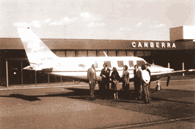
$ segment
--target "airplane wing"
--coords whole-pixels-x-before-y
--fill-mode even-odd
[[[179,70],[171,72],[166,72],[162,73],[164,72],[155,73],[151,73],[151,81],[155,81],[161,79],[159,78],[167,77],[167,86],[168,86],[170,79],[171,76],[178,76],[183,74],[184,73],[195,73],[195,69],[192,69],[188,70]],[[131,83],[133,80],[134,82],[134,78],[130,78]]]
[[[189,72],[186,70],[179,70],[177,71],[170,72],[168,73],[166,72],[162,73],[164,72],[158,73],[152,73],[151,76],[151,81],[155,81],[163,77],[167,77],[172,76],[183,75],[181,74]]]

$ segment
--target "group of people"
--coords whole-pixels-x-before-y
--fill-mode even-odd
[[[116,67],[113,67],[113,69],[110,77],[110,69],[108,68],[106,63],[104,63],[103,67],[104,67],[101,71],[100,76],[102,77],[102,81],[100,85],[100,90],[103,96],[103,97],[107,97],[108,94],[109,96],[109,89],[110,91],[109,86],[109,85],[111,81],[111,86],[113,90],[114,99],[118,99],[119,82],[119,81],[121,78],[119,75],[118,71],[117,71]],[[129,77],[128,66],[126,65],[125,64],[122,77],[123,85],[123,89],[128,90],[129,88]]]
[[[121,78],[116,68],[117,67],[113,67],[112,72],[110,77],[110,69],[108,68],[106,63],[104,63],[103,66],[104,67],[101,71],[100,75],[102,78],[101,85],[100,83],[99,90],[100,90],[103,97],[105,97],[110,94],[109,93],[110,89],[109,85],[111,81],[111,87],[113,91],[113,93],[114,99],[118,99],[119,84],[120,79],[122,79],[122,89],[126,91],[130,90],[129,89],[129,76],[128,67],[126,64],[123,68],[123,73]],[[136,65],[135,64],[134,75],[134,83],[135,93],[136,99],[142,99],[142,97],[144,94],[144,99],[145,103],[149,103],[151,101],[150,94],[150,70],[149,70],[147,65],[142,65],[141,68]],[[96,71],[95,70],[94,64],[92,64],[92,67],[88,69],[87,76],[87,77],[89,80],[90,93],[90,97],[91,99],[95,99],[94,92],[96,83],[97,83]],[[143,92],[143,95],[142,94]]]

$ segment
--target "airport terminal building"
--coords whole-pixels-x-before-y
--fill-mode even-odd
[[[195,32],[195,27],[189,26],[180,26],[182,27],[170,28],[170,41],[164,41],[142,40],[117,40],[95,39],[41,39],[57,56],[62,57],[78,57],[101,56],[105,56],[103,52],[104,50],[108,56],[136,56],[144,58],[147,62],[152,63],[166,67],[174,68],[174,70],[195,68]],[[45,83],[49,82],[72,81],[65,78],[51,75],[48,80],[48,76],[41,72],[30,71],[24,70],[22,68],[29,65],[25,51],[20,38],[0,38],[0,85],[4,86],[9,85],[20,84],[24,84]]]

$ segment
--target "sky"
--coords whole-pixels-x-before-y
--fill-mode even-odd
[[[0,0],[0,37],[13,38],[19,38],[17,28],[30,26],[31,29],[36,33],[38,37],[43,38],[57,38],[80,39],[112,39],[135,40],[170,40],[169,28],[187,25],[191,26],[195,26],[195,0]]]

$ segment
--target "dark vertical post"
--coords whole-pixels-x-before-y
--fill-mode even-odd
[[[8,61],[6,61],[6,83],[8,89],[9,84],[8,71]]]
[[[60,79],[63,86],[62,77],[63,76],[60,76]]]
[[[151,51],[152,55],[152,64],[154,64],[154,51]]]
[[[22,59],[21,61],[21,82],[23,88],[23,68]]]
[[[167,55],[168,63],[168,68],[170,68],[170,51],[167,51]]]
[[[35,85],[37,88],[37,81],[36,70],[35,71]]]
[[[50,74],[48,72],[48,85],[50,85]]]

